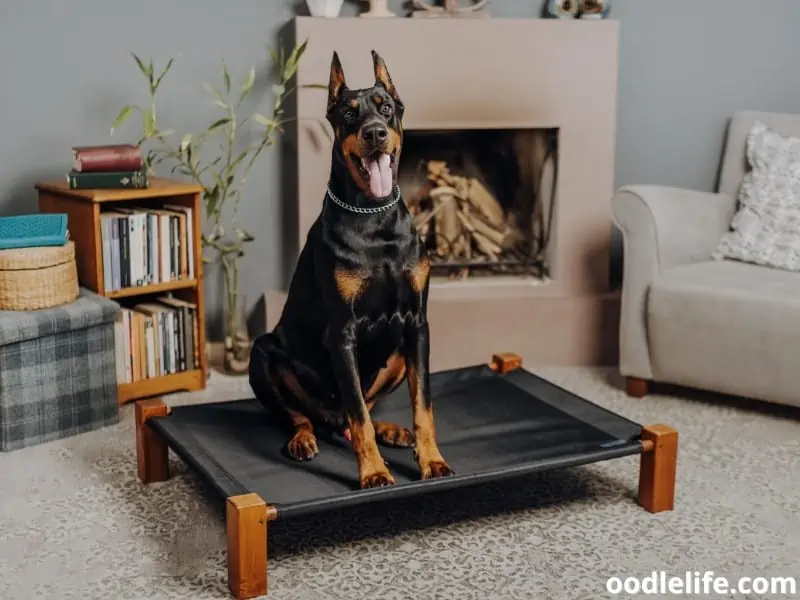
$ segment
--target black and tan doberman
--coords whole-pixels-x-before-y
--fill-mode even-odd
[[[321,427],[337,429],[349,438],[357,459],[360,487],[367,488],[391,485],[395,481],[380,453],[378,444],[413,448],[422,479],[452,475],[437,443],[429,380],[429,327],[427,317],[430,262],[396,182],[403,138],[403,104],[382,58],[373,50],[375,85],[366,89],[348,89],[338,54],[332,56],[326,116],[335,132],[330,177],[321,212],[310,229],[296,265],[281,318],[274,329],[256,339],[251,352],[250,383],[258,399],[291,429],[287,451],[296,460],[310,460],[318,454],[317,434]],[[414,432],[398,425],[371,419],[371,411],[377,401],[408,380]]]

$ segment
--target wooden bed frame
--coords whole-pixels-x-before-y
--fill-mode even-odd
[[[267,594],[267,538],[268,522],[278,519],[278,510],[256,494],[250,493],[227,497],[226,508],[228,587],[236,599],[243,600]],[[678,442],[678,432],[669,426],[656,424],[642,427],[640,468],[638,490],[638,504],[651,513],[673,510],[675,490]],[[138,401],[135,406],[136,437],[138,476],[143,484],[166,481],[169,477],[168,456],[169,447],[166,441],[145,424],[149,418],[169,416],[170,409],[160,397]],[[496,373],[505,374],[522,366],[522,359],[514,353],[494,354],[489,365]]]

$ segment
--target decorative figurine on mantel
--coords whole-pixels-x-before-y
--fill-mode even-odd
[[[611,6],[611,0],[580,0],[579,13],[579,19],[605,19],[609,14]]]
[[[547,0],[545,7],[545,15],[550,18],[569,19],[573,19],[578,16],[579,8],[579,0]]]
[[[443,6],[435,6],[430,4],[424,0],[413,0],[413,5],[415,9],[411,14],[414,17],[490,17],[489,13],[486,9],[489,0],[477,0],[473,4],[466,6],[460,6],[460,0],[443,0]]]
[[[366,11],[359,14],[360,17],[367,18],[381,18],[394,17],[397,15],[388,9],[388,0],[367,0],[369,3],[369,9]]]
[[[588,20],[606,19],[610,11],[611,4],[611,0],[547,0],[544,11],[546,16],[551,18],[568,19],[578,18]]]

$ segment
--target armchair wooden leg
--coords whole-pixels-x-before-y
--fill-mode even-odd
[[[157,435],[155,431],[146,426],[146,421],[152,417],[166,417],[169,412],[168,406],[159,398],[138,401],[135,405],[135,419],[138,477],[143,484],[165,481],[169,478],[168,453],[168,444]]]
[[[267,522],[275,517],[275,509],[269,506],[255,493],[228,497],[226,505],[228,584],[230,591],[237,600],[243,600],[266,595],[268,590],[267,569]]]
[[[649,394],[651,382],[647,380],[634,377],[626,377],[626,391],[627,395],[632,397],[641,398]]]
[[[676,480],[678,441],[678,431],[666,425],[656,424],[643,427],[642,434],[643,451],[641,455],[638,497],[639,504],[651,513],[673,510]]]

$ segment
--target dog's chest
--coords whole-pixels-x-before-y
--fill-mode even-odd
[[[414,288],[406,271],[387,269],[383,272],[374,272],[367,281],[362,293],[354,305],[356,345],[359,350],[359,368],[361,373],[370,373],[381,367],[389,356],[402,346],[408,327],[419,321],[422,314],[422,307],[420,295]]]
[[[413,269],[395,265],[385,264],[371,269],[364,280],[361,292],[353,305],[354,316],[364,329],[396,329],[419,317],[422,310],[422,296],[413,283]]]

